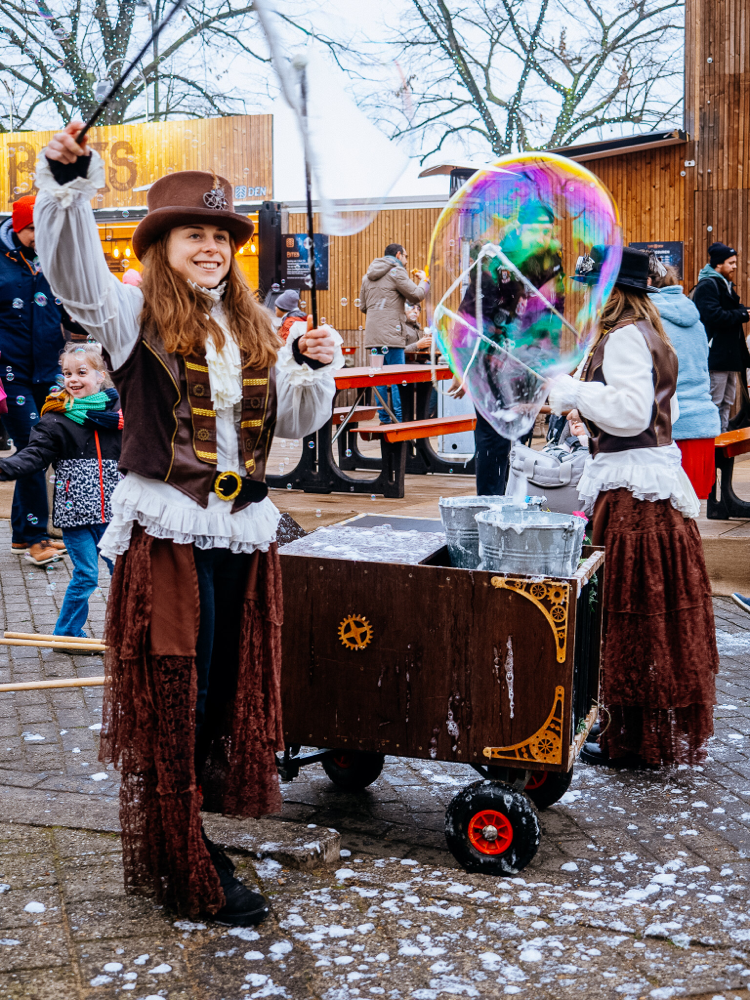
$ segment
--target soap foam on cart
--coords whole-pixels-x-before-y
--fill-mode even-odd
[[[394,530],[388,523],[370,528],[343,526],[322,527],[307,535],[284,546],[284,554],[313,556],[358,561],[383,562],[416,565],[445,544],[445,534],[441,532],[430,532],[414,530]]]

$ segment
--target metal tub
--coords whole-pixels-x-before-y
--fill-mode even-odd
[[[482,569],[506,574],[522,574],[532,576],[571,576],[575,572],[581,553],[586,522],[581,518],[570,515],[539,511],[522,510],[518,508],[504,507],[479,512],[476,516],[479,538]]]

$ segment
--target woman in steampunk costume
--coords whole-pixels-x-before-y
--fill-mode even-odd
[[[304,320],[292,328],[287,344],[280,348],[269,315],[258,305],[233,256],[254,232],[252,222],[233,211],[230,182],[208,172],[186,171],[165,176],[150,187],[147,214],[134,232],[133,247],[144,268],[141,287],[125,286],[109,273],[89,201],[105,183],[101,157],[74,140],[82,125],[73,123],[54,137],[37,164],[38,196],[35,217],[45,272],[70,313],[106,350],[122,403],[125,425],[120,469],[126,474],[112,498],[113,520],[101,543],[102,554],[117,560],[108,604],[105,703],[100,757],[122,770],[120,806],[126,889],[155,897],[184,916],[208,915],[221,922],[242,925],[259,923],[269,911],[265,900],[234,879],[232,862],[203,834],[200,812],[204,799],[213,810],[244,817],[279,811],[281,803],[273,751],[283,746],[280,709],[281,580],[275,540],[279,514],[266,493],[265,464],[273,435],[299,439],[329,420],[335,388],[333,369],[342,365],[339,335],[327,327],[309,331]]]
[[[678,359],[648,293],[649,255],[626,246],[615,286],[602,314],[598,336],[575,378],[563,374],[553,382],[549,398],[553,413],[569,410],[568,419],[585,421],[591,454],[577,488],[585,511],[592,514],[592,542],[606,549],[604,588],[601,703],[605,711],[599,743],[588,742],[580,753],[584,762],[625,767],[697,765],[705,758],[706,744],[713,731],[713,710],[718,663],[710,585],[696,521],[701,506],[681,465],[681,453],[672,440],[672,425],[680,415],[676,394]],[[584,258],[586,275],[597,277],[604,256]]]

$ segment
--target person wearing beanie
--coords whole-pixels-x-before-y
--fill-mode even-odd
[[[270,316],[246,281],[234,254],[254,234],[253,222],[233,209],[231,182],[213,172],[187,170],[167,174],[150,185],[147,213],[133,234],[133,249],[144,270],[140,287],[125,285],[108,271],[90,201],[106,183],[103,159],[86,143],[75,142],[83,123],[74,121],[54,137],[38,159],[36,223],[45,269],[68,311],[106,350],[123,409],[122,478],[111,496],[112,519],[100,543],[100,555],[115,561],[106,626],[104,711],[100,759],[121,769],[120,811],[125,882],[128,892],[152,897],[182,917],[211,919],[228,926],[258,925],[270,913],[267,901],[236,878],[232,861],[202,830],[201,808],[238,817],[256,817],[280,811],[282,803],[274,751],[284,748],[280,689],[282,605],[281,569],[276,542],[280,514],[268,495],[265,465],[274,435],[299,440],[329,422],[336,389],[334,371],[344,366],[340,335],[326,324],[314,330],[299,322],[281,347]]]
[[[733,283],[737,267],[736,249],[716,241],[708,248],[709,262],[700,270],[698,283],[691,295],[705,329],[709,345],[708,365],[710,374],[712,399],[719,409],[722,433],[727,430],[730,412],[736,396],[736,375],[745,371],[750,364],[750,353],[747,346],[743,326],[750,318],[750,312],[741,302]]]
[[[278,296],[275,303],[276,317],[282,320],[278,333],[283,343],[286,343],[290,332],[294,324],[306,319],[306,314],[300,307],[299,292],[292,289],[287,289]]]
[[[0,224],[0,374],[7,397],[8,411],[2,418],[6,433],[18,450],[26,448],[32,430],[39,421],[41,410],[48,393],[60,374],[59,356],[64,346],[61,308],[42,271],[36,253],[34,215],[35,196],[27,195],[13,202],[11,217]],[[12,550],[36,565],[45,565],[58,559],[66,551],[62,542],[48,539],[48,497],[44,470],[20,478],[15,484],[11,514]]]

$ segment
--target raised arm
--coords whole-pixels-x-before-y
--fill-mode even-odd
[[[66,310],[90,335],[103,344],[116,368],[126,360],[136,342],[139,328],[138,320],[143,300],[139,288],[123,285],[109,270],[103,252],[90,200],[105,184],[104,163],[96,152],[78,146],[73,137],[83,127],[81,122],[73,122],[63,132],[56,135],[37,160],[36,181],[39,190],[34,213],[37,250],[44,273],[56,295],[60,297]]]

